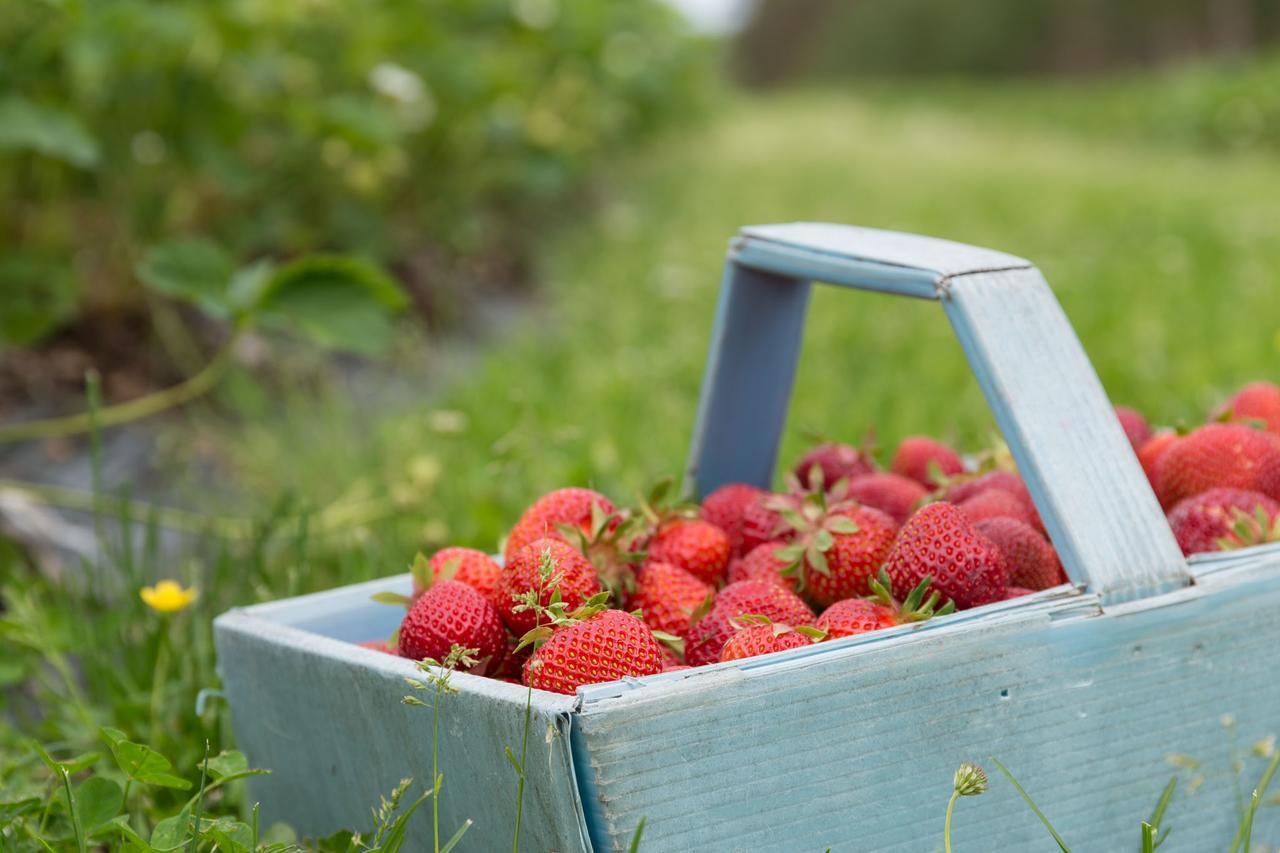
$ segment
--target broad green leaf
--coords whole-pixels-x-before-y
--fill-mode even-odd
[[[379,355],[386,351],[391,335],[391,315],[404,307],[407,301],[398,284],[373,266],[357,259],[338,256],[313,256],[289,264],[275,272],[264,289],[258,308],[266,320],[303,335],[319,345],[369,355]]]
[[[191,814],[185,807],[180,813],[160,821],[154,826],[149,844],[158,851],[170,851],[175,850],[182,846],[188,838],[191,821]]]
[[[242,752],[232,750],[222,752],[216,756],[209,758],[206,764],[209,775],[215,780],[230,776],[244,773],[249,770],[247,759]]]
[[[100,731],[109,744],[117,763],[125,774],[135,781],[146,784],[183,790],[190,788],[192,783],[171,773],[172,765],[170,761],[159,753],[147,746],[129,741],[124,734],[118,730],[104,727]]]
[[[93,776],[83,781],[77,788],[75,793],[76,809],[83,831],[89,833],[119,814],[124,804],[123,792],[117,782],[98,776]]]
[[[249,313],[257,306],[271,279],[275,266],[270,260],[264,259],[243,266],[235,271],[227,285],[227,302],[237,314]]]
[[[78,306],[80,289],[69,263],[64,259],[56,259],[29,252],[7,252],[0,256],[0,292],[3,296],[3,309],[0,313],[0,345],[26,346],[44,339],[72,317]]]
[[[202,819],[200,830],[201,837],[217,841],[220,850],[229,853],[236,851],[250,851],[252,843],[252,828],[247,824],[228,816],[223,816],[212,820]]]
[[[230,307],[228,292],[229,284],[236,273],[232,259],[226,251],[212,241],[196,238],[184,238],[157,245],[148,250],[137,270],[139,278],[154,290],[192,303],[220,319],[230,315]]]
[[[150,851],[152,847],[129,825],[129,818],[127,814],[120,814],[96,827],[90,834],[99,837],[118,832],[130,843],[126,849],[138,849],[144,851]]]
[[[36,152],[80,168],[90,168],[98,163],[100,151],[97,141],[73,115],[56,108],[37,104],[18,96],[0,97],[0,150],[27,150]]]

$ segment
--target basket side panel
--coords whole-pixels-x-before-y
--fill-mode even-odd
[[[341,828],[368,830],[371,808],[405,776],[415,779],[414,796],[430,786],[432,762],[432,710],[400,703],[412,691],[403,678],[417,674],[411,662],[297,630],[234,611],[216,620],[216,638],[220,669],[240,746],[255,766],[267,767],[272,774],[252,780],[251,797],[261,802],[264,822],[285,821],[307,836],[322,836]],[[508,744],[519,756],[524,717],[524,693],[513,685],[456,675],[452,684],[460,691],[441,700],[439,759],[444,781],[440,804],[442,841],[467,819],[474,821],[459,850],[487,851],[510,848],[515,818],[516,774],[503,753]],[[568,699],[563,702],[535,702],[532,713],[521,847],[573,851],[587,849],[570,753]],[[411,819],[410,849],[429,849],[433,845],[430,802]]]
[[[1162,851],[1226,849],[1235,829],[1236,813],[1223,714],[1233,714],[1242,750],[1280,728],[1280,685],[1272,675],[1280,631],[1280,560],[1233,583],[1220,578],[1147,607],[1087,617],[1010,611],[1001,621],[905,635],[754,669],[712,671],[664,689],[641,689],[586,705],[577,723],[596,811],[613,847],[623,848],[640,816],[646,817],[645,845],[655,850],[825,849],[918,851],[941,848],[942,816],[957,765],[963,761],[988,762],[993,754],[1007,764],[1076,850],[1136,848],[1139,829],[1173,771],[1167,755],[1186,752],[1199,761],[1203,784],[1190,796],[1187,773],[1165,820],[1174,829]],[[1053,845],[1036,818],[997,773],[988,793],[959,803],[953,836],[957,850],[1050,849]],[[1272,844],[1280,837],[1280,810],[1260,810],[1253,837]],[[1257,781],[1265,761],[1250,756],[1240,785],[1247,791]]]

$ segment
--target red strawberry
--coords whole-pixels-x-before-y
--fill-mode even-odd
[[[442,581],[434,584],[412,605],[401,625],[399,635],[399,655],[416,660],[428,658],[443,662],[455,644],[476,650],[474,656],[479,662],[476,668],[481,672],[497,670],[505,650],[506,637],[499,611],[490,601],[470,586],[456,581]]]
[[[1273,472],[1280,471],[1280,437],[1239,424],[1213,423],[1201,427],[1172,444],[1159,461],[1157,468],[1157,494],[1164,506],[1171,507],[1183,499],[1217,487],[1259,491],[1275,499],[1280,499],[1280,479]]]
[[[688,664],[695,666],[716,662],[725,643],[736,630],[736,618],[745,615],[762,615],[779,622],[791,625],[810,624],[815,615],[798,596],[783,587],[762,581],[746,580],[731,584],[720,591],[710,612],[694,624],[687,641],[685,657]]]
[[[730,583],[742,580],[759,580],[771,583],[781,584],[794,592],[799,583],[798,577],[782,575],[782,570],[787,567],[789,562],[777,556],[777,552],[786,547],[788,543],[782,540],[773,540],[761,544],[731,567],[728,578]]]
[[[413,599],[417,599],[433,583],[440,580],[454,580],[472,587],[501,609],[507,604],[501,596],[501,569],[495,561],[482,551],[461,547],[448,547],[436,552],[425,564],[415,560],[413,568]]]
[[[961,512],[952,504],[941,501],[925,505],[903,526],[886,562],[887,571],[896,589],[909,589],[918,585],[927,577],[931,578],[932,588],[962,609],[1000,600],[1004,597],[1008,583],[1007,570],[997,547],[976,531]]]
[[[721,529],[705,521],[679,519],[662,525],[648,545],[648,556],[651,561],[672,563],[684,569],[706,583],[715,584],[723,579],[730,557],[731,546],[728,537]]]
[[[801,458],[794,468],[794,474],[803,488],[807,490],[818,486],[809,478],[815,467],[820,471],[822,483],[828,489],[842,479],[848,481],[863,475],[874,473],[876,469],[874,462],[865,454],[856,448],[846,444],[836,443],[824,443],[814,447]]]
[[[645,623],[628,613],[618,610],[604,610],[585,620],[556,629],[545,643],[532,654],[524,669],[524,682],[531,687],[564,694],[574,694],[579,686],[612,681],[628,676],[643,676],[660,673],[664,667],[663,650]]]
[[[974,528],[998,547],[1008,571],[1010,585],[1035,590],[1046,589],[1068,581],[1055,550],[1045,538],[1028,524],[1010,517],[995,517],[974,522]]]
[[[514,598],[541,589],[539,603],[544,607],[550,604],[554,590],[558,588],[561,599],[569,610],[574,610],[602,590],[593,565],[578,550],[558,539],[544,538],[530,543],[516,552],[502,568],[502,593],[507,604],[501,616],[509,628],[518,638],[534,628],[538,621],[537,613],[531,609],[515,609],[520,605]],[[543,578],[544,560],[552,573],[549,579]]]
[[[1031,594],[1037,591],[1035,590],[1014,586],[1007,587],[1007,592],[1003,600],[1009,600]]]
[[[953,476],[964,472],[964,464],[958,454],[947,445],[925,436],[912,436],[904,439],[898,447],[890,466],[892,472],[910,478],[931,489],[937,488],[939,484],[934,479],[934,466],[945,476]]]
[[[861,598],[851,598],[835,602],[826,609],[817,620],[816,627],[826,632],[831,639],[859,634],[895,626],[900,624],[893,609],[883,604]]]
[[[1125,434],[1135,451],[1148,441],[1151,437],[1152,431],[1146,419],[1141,413],[1134,409],[1122,406],[1114,406],[1115,414]]]
[[[1168,513],[1168,521],[1184,554],[1223,550],[1223,539],[1233,547],[1255,544],[1266,539],[1280,516],[1280,502],[1258,492],[1216,487],[1181,501]],[[1242,537],[1236,529],[1237,524],[1243,524],[1247,535]]]
[[[586,532],[590,531],[593,515],[592,506],[598,506],[601,513],[607,515],[615,512],[615,507],[606,497],[595,491],[584,488],[571,487],[556,490],[544,495],[525,511],[509,534],[504,551],[505,560],[510,561],[516,552],[535,540],[543,538],[560,539],[561,535],[558,529],[560,525],[575,526]]]
[[[841,599],[871,593],[870,581],[875,577],[888,554],[897,532],[897,526],[889,516],[874,508],[855,505],[839,505],[828,509],[822,495],[807,497],[799,513],[784,513],[784,519],[794,530],[792,541],[781,553],[795,572],[802,575],[804,592],[818,604],[825,605]]]
[[[640,609],[642,618],[651,628],[683,638],[688,634],[694,613],[714,594],[713,588],[682,568],[666,562],[649,561],[637,571],[635,590],[629,602],[630,607]]]
[[[810,645],[825,638],[825,633],[816,629],[803,627],[794,628],[783,623],[776,623],[764,616],[745,616],[738,619],[744,626],[730,637],[723,647],[720,657],[721,662],[737,660]]]
[[[754,486],[740,483],[733,483],[722,486],[711,493],[703,500],[700,511],[701,518],[721,529],[727,536],[734,554],[741,554],[743,520],[747,506],[766,492]]]
[[[779,502],[780,497],[798,506],[800,501],[792,495],[764,492],[745,507],[743,517],[741,551],[742,555],[748,553],[762,543],[778,538],[779,533],[783,527],[781,515],[772,505]]]
[[[384,653],[398,656],[399,652],[397,646],[393,645],[386,640],[371,640],[357,643],[361,647]]]
[[[985,519],[998,518],[1010,518],[1015,519],[1027,525],[1031,525],[1031,516],[1023,500],[1003,489],[991,488],[975,494],[958,504],[959,508],[973,524]]]
[[[851,481],[845,495],[849,499],[880,510],[890,516],[899,526],[906,521],[919,503],[927,497],[928,491],[915,480],[897,474],[884,472],[865,475]]]
[[[974,477],[963,478],[949,485],[944,492],[944,499],[958,505],[979,493],[993,489],[1000,489],[1017,497],[1023,504],[1034,528],[1043,533],[1044,527],[1029,491],[1020,476],[1015,472],[997,469]]]
[[[1154,435],[1139,448],[1138,457],[1144,471],[1154,492],[1157,486],[1156,472],[1159,461],[1165,453],[1179,437],[1174,430],[1162,430]]]
[[[1280,433],[1280,386],[1270,382],[1261,381],[1246,384],[1227,402],[1223,410],[1225,416],[1234,421],[1260,421],[1266,430],[1272,433]]]

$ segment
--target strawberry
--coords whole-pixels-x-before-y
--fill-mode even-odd
[[[762,615],[779,622],[791,625],[811,624],[815,615],[798,596],[783,587],[762,581],[746,580],[730,584],[720,591],[710,612],[695,623],[689,634],[685,655],[686,663],[695,666],[716,662],[724,645],[736,630],[736,618],[745,615]]]
[[[399,656],[398,646],[386,640],[368,640],[356,644],[361,647],[384,653]]]
[[[731,551],[731,546],[728,536],[717,526],[701,520],[676,519],[660,526],[648,546],[648,558],[652,561],[672,563],[684,569],[705,583],[715,584],[722,580],[727,569]]]
[[[850,504],[838,504],[828,507],[825,497],[821,492],[806,497],[799,510],[783,509],[784,522],[792,528],[791,542],[776,555],[788,561],[788,573],[802,577],[802,589],[818,604],[827,605],[841,599],[871,593],[870,583],[887,557],[898,527],[889,516],[877,509]]]
[[[896,588],[913,588],[930,577],[933,589],[962,609],[1002,600],[1008,583],[1007,571],[998,548],[975,530],[958,508],[944,500],[925,505],[904,525],[886,560],[886,570]]]
[[[927,497],[928,493],[924,486],[912,479],[893,473],[882,472],[870,474],[851,480],[844,497],[886,513],[899,525],[905,522],[917,506]]]
[[[1010,518],[1015,519],[1027,525],[1031,525],[1031,516],[1024,502],[1016,496],[1002,489],[992,488],[977,493],[959,503],[958,507],[972,523],[991,518]]]
[[[683,639],[688,634],[694,614],[714,596],[713,588],[685,570],[673,564],[657,561],[649,561],[639,569],[636,575],[635,589],[628,606],[641,609],[641,619],[652,628]]]
[[[1239,424],[1212,423],[1201,427],[1173,443],[1164,453],[1157,466],[1157,494],[1162,504],[1170,508],[1183,499],[1216,487],[1221,487],[1263,492],[1274,499],[1280,498],[1280,437]]]
[[[767,617],[748,615],[737,620],[743,627],[731,636],[722,649],[719,660],[723,662],[742,659],[810,645],[825,639],[826,633],[817,629],[803,626],[795,628],[783,623],[775,623]]]
[[[1156,472],[1159,461],[1165,453],[1179,437],[1175,431],[1170,429],[1157,432],[1139,448],[1137,455],[1141,465],[1154,492],[1157,486]]]
[[[416,660],[429,659],[443,662],[455,644],[475,651],[473,655],[479,662],[475,668],[480,674],[497,669],[504,654],[506,637],[501,617],[496,607],[478,591],[461,582],[445,580],[435,583],[414,602],[401,624],[399,635],[399,655]]]
[[[821,484],[829,487],[842,480],[847,481],[877,471],[874,461],[860,450],[847,444],[835,443],[824,443],[814,447],[799,460],[793,471],[802,488],[807,490],[820,487],[818,481],[810,478],[816,468],[820,473]]]
[[[1260,423],[1266,431],[1273,433],[1280,433],[1280,386],[1270,382],[1260,381],[1247,384],[1234,394],[1224,407],[1220,415],[1232,421],[1255,421]]]
[[[746,507],[766,492],[754,486],[741,483],[731,483],[716,489],[703,500],[699,517],[721,529],[728,536],[733,554],[742,554],[742,530]]]
[[[782,585],[794,592],[799,585],[799,579],[793,575],[784,575],[783,570],[788,566],[788,561],[777,556],[780,550],[787,547],[788,543],[782,540],[772,540],[759,545],[729,569],[728,579],[730,583],[740,580],[758,580]]]
[[[594,567],[581,552],[559,539],[543,538],[530,543],[514,553],[502,570],[502,594],[507,603],[501,615],[509,629],[518,637],[526,633],[539,621],[537,613],[524,602],[515,600],[527,596],[530,592],[539,591],[538,601],[543,608],[551,604],[555,591],[570,610],[575,609],[600,592],[601,587]]]
[[[1126,437],[1135,451],[1148,441],[1151,437],[1152,431],[1146,419],[1141,413],[1134,409],[1122,406],[1115,406],[1114,411]]]
[[[524,681],[528,686],[557,693],[574,694],[579,686],[612,681],[629,676],[635,677],[656,674],[664,669],[664,653],[648,626],[638,618],[624,611],[609,609],[597,613],[584,620],[555,629],[548,640],[533,652],[524,668]]]
[[[764,542],[776,539],[785,526],[782,522],[781,514],[773,507],[783,499],[799,506],[801,499],[795,495],[780,493],[765,492],[745,507],[743,517],[741,554],[748,553]]]
[[[981,492],[993,489],[1000,489],[1018,498],[1022,503],[1033,527],[1043,533],[1044,527],[1029,491],[1021,477],[1013,471],[997,469],[980,475],[960,478],[948,484],[943,493],[944,499],[958,505]]]
[[[854,635],[891,627],[900,624],[893,609],[881,603],[862,598],[850,598],[833,603],[821,614],[816,623],[816,627],[826,632],[829,639]]]
[[[1280,519],[1280,502],[1258,492],[1226,488],[1215,488],[1182,500],[1168,513],[1168,521],[1184,554],[1223,550],[1270,541],[1272,530]]]
[[[964,464],[958,454],[947,445],[924,436],[913,436],[904,439],[899,445],[890,466],[892,472],[913,479],[931,490],[941,485],[936,481],[936,474],[940,472],[943,476],[953,476],[964,472]]]
[[[1014,586],[1009,586],[1007,590],[1006,594],[1003,600],[1009,600],[1031,594],[1037,591],[1035,590]]]
[[[560,526],[575,526],[589,532],[594,517],[601,512],[606,515],[614,513],[615,507],[606,497],[595,491],[584,488],[571,487],[556,490],[544,495],[525,511],[509,534],[504,551],[505,560],[509,562],[519,550],[537,539],[546,538],[561,539]]]
[[[427,561],[420,553],[411,568],[413,579],[413,601],[417,598],[437,580],[454,580],[472,587],[501,609],[506,603],[501,596],[501,569],[495,561],[482,551],[461,547],[449,547],[438,551]]]
[[[1009,584],[1033,590],[1046,589],[1068,581],[1055,550],[1045,538],[1028,524],[1010,517],[994,517],[974,522],[974,528],[999,548],[1009,575]]]

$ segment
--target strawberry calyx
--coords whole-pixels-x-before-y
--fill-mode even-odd
[[[557,525],[557,531],[563,539],[582,553],[594,566],[602,584],[619,600],[634,590],[635,581],[634,570],[645,558],[645,552],[634,547],[643,540],[643,527],[638,518],[625,509],[607,513],[598,503],[592,503],[590,524],[586,529],[573,525]]]
[[[816,483],[812,491],[803,494],[798,506],[793,496],[780,496],[765,503],[767,507],[779,513],[781,532],[791,538],[790,544],[778,549],[773,555],[786,564],[780,571],[783,576],[795,578],[803,589],[805,566],[824,576],[830,576],[831,570],[826,555],[834,545],[836,535],[851,535],[860,532],[857,523],[845,513],[856,504],[843,498],[846,485],[839,484],[829,493],[823,490],[821,484],[821,472],[815,467]]]
[[[676,498],[674,491],[675,482],[673,477],[665,477],[657,482],[646,495],[638,498],[635,513],[636,517],[642,521],[642,530],[645,539],[651,538],[661,527],[673,521],[695,519],[700,515],[697,504]]]
[[[545,606],[523,600],[517,608],[531,608],[536,610],[539,616],[538,625],[523,635],[513,650],[513,654],[532,644],[535,650],[548,640],[558,629],[584,622],[601,612],[610,609],[608,604],[611,594],[607,589],[596,594],[572,611],[567,610],[568,605],[561,600],[558,587],[553,589],[549,604]],[[524,594],[529,597],[537,593],[531,592]]]
[[[1235,550],[1273,542],[1280,542],[1280,513],[1274,519],[1270,518],[1264,506],[1256,505],[1252,515],[1239,507],[1233,508],[1234,520],[1230,529],[1230,535],[1218,538],[1217,544],[1221,550]]]
[[[651,632],[654,638],[662,645],[668,649],[681,661],[685,661],[685,640],[675,635],[656,629],[652,629]],[[638,618],[642,618],[639,610],[632,612]]]
[[[937,590],[929,591],[933,576],[927,574],[914,589],[901,601],[895,598],[892,588],[892,582],[886,570],[882,567],[876,577],[869,582],[873,593],[870,599],[893,610],[898,623],[905,623],[925,621],[936,616],[947,615],[955,611],[955,602],[949,599],[939,607],[941,596]]]
[[[759,614],[744,614],[732,619],[739,631],[750,627],[761,625],[771,627],[773,636],[777,637],[789,633],[797,633],[807,637],[814,642],[820,642],[828,637],[828,632],[818,628],[804,625],[794,626],[779,622],[775,622],[765,615]]]

